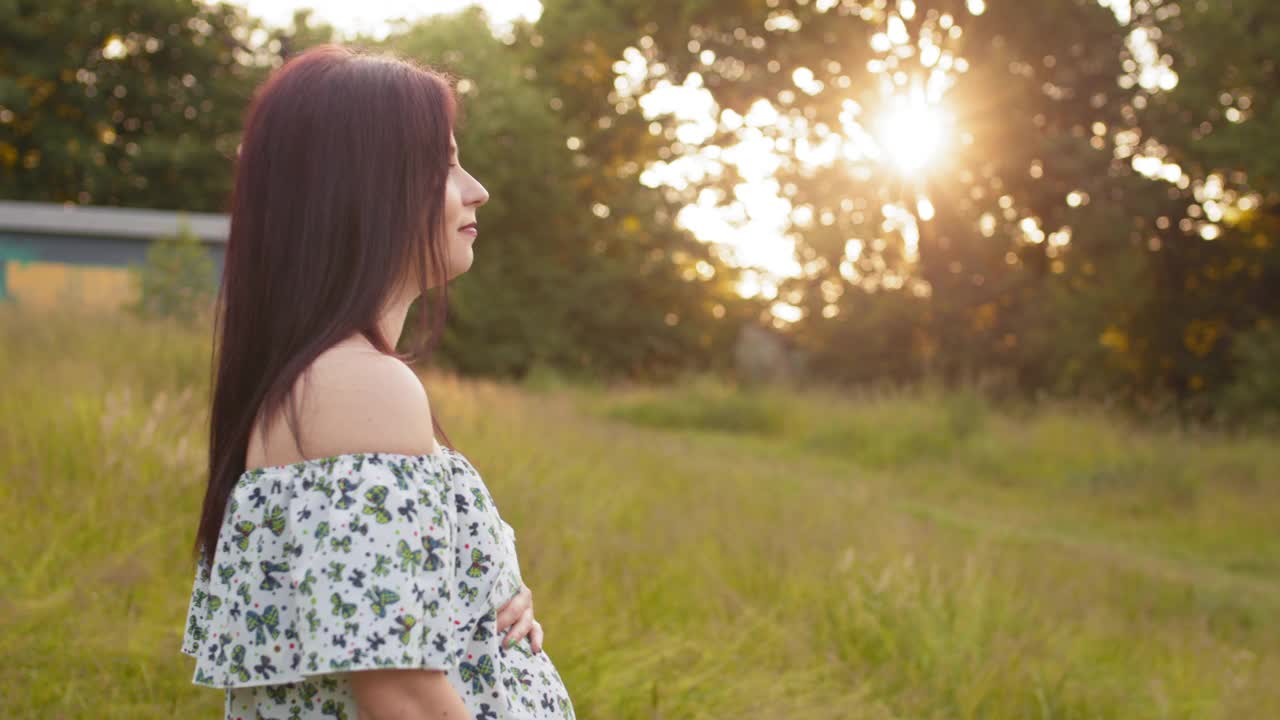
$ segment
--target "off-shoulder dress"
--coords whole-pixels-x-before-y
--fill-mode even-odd
[[[563,681],[546,652],[533,653],[527,636],[506,649],[494,626],[497,611],[519,592],[522,584],[513,528],[503,520],[479,472],[462,453],[446,447],[435,454],[351,453],[247,470],[238,480],[229,499],[212,567],[204,554],[197,563],[181,650],[196,659],[193,684],[225,689],[225,720],[324,718],[357,720],[358,714],[348,675],[350,671],[379,668],[442,669],[476,720],[576,718]]]

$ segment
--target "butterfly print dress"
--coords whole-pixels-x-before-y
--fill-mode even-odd
[[[476,720],[575,720],[574,710],[562,680],[546,652],[533,653],[527,636],[506,649],[495,627],[496,614],[522,587],[513,529],[501,517],[481,476],[464,455],[446,447],[438,454],[352,453],[245,471],[229,498],[212,567],[204,554],[197,563],[181,651],[195,658],[194,684],[225,689],[225,720],[294,719],[358,720],[358,712],[347,672],[380,668],[442,669]]]

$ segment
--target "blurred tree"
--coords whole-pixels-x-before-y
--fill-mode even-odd
[[[132,0],[109,3],[13,0],[0,5],[0,196],[28,200],[215,211],[221,209],[230,188],[229,162],[236,151],[241,110],[262,72],[247,44],[255,27],[241,7],[229,4],[210,5],[182,0]]]
[[[1261,0],[1223,0],[1219,2],[1156,2],[1134,21],[1140,30],[1157,42],[1177,74],[1177,85],[1168,92],[1153,93],[1139,121],[1143,140],[1167,163],[1178,163],[1186,179],[1169,190],[1185,214],[1156,217],[1163,258],[1154,268],[1161,280],[1152,319],[1161,321],[1183,392],[1205,413],[1224,397],[1229,408],[1245,408],[1244,398],[1263,385],[1264,348],[1275,349],[1271,339],[1280,312],[1280,145],[1275,140],[1280,129],[1280,76],[1275,49],[1280,41],[1280,6]],[[1275,402],[1265,393],[1257,393],[1258,403]]]
[[[907,306],[888,315],[918,324],[878,332],[918,339],[897,346],[898,368],[918,367],[955,378],[1005,366],[1029,386],[1044,384],[1044,369],[1026,362],[1019,339],[1043,321],[1036,298],[1065,271],[1065,234],[1049,235],[1072,221],[1071,191],[1104,198],[1112,160],[1093,128],[1117,122],[1124,109],[1115,79],[1120,72],[1124,34],[1111,13],[1093,4],[1066,0],[988,8],[977,2],[778,2],[665,3],[550,0],[539,23],[542,59],[568,69],[559,78],[567,112],[590,124],[609,124],[632,165],[658,158],[705,157],[704,148],[764,137],[778,152],[777,188],[793,208],[788,236],[795,241],[803,275],[782,285],[779,295],[805,311],[793,330],[813,352],[816,364],[837,377],[864,377],[867,369],[849,367],[859,351],[849,343],[880,344],[865,334],[870,291],[901,297],[874,301],[878,309],[899,301]],[[682,85],[694,78],[714,96],[714,131],[699,143],[682,140],[677,117],[647,117],[634,98],[666,84]],[[947,144],[921,159],[924,167],[903,169],[894,154],[931,140],[906,133],[892,148],[880,137],[899,103],[911,104],[916,94],[928,105],[950,109],[955,119]],[[726,200],[739,198],[744,177],[733,164],[721,163],[705,179],[669,196],[690,203],[708,186]],[[835,135],[862,145],[817,161],[802,157],[799,150],[820,147]],[[648,67],[623,93],[614,65],[629,55]],[[763,100],[778,114],[774,121],[752,122],[750,116]],[[663,125],[659,134],[646,132],[650,121]]]
[[[792,208],[786,235],[795,241],[802,275],[783,283],[778,294],[804,313],[791,329],[812,351],[815,367],[836,378],[1003,375],[1020,389],[1122,395],[1141,403],[1170,393],[1192,410],[1202,389],[1229,377],[1231,359],[1222,338],[1234,307],[1259,317],[1275,317],[1274,301],[1257,293],[1269,265],[1258,255],[1203,241],[1203,173],[1168,183],[1150,163],[1170,150],[1146,143],[1201,127],[1191,108],[1233,87],[1249,85],[1244,102],[1263,118],[1261,87],[1274,88],[1274,8],[1260,0],[1194,4],[1196,13],[1178,13],[1171,3],[1099,3],[1087,0],[989,4],[978,0],[907,0],[648,3],[637,0],[547,0],[535,38],[542,61],[564,69],[557,78],[567,114],[612,136],[623,168],[692,160],[714,169],[668,189],[668,196],[688,204],[711,188],[723,203],[744,203],[742,172],[706,149],[762,140],[777,154],[776,189]],[[706,87],[713,97],[710,134],[689,133],[676,113],[649,113],[637,98],[668,85]],[[1192,74],[1204,74],[1201,95],[1181,102],[1158,72],[1168,58],[1149,54],[1158,28],[1201,59]],[[1229,167],[1274,130],[1260,121],[1235,140],[1210,146],[1220,167]],[[1177,109],[1160,128],[1149,111],[1167,97]],[[1224,53],[1213,50],[1266,27]],[[1254,247],[1269,246],[1265,230],[1252,237]],[[1269,152],[1257,170],[1274,174]],[[815,152],[835,139],[836,152]]]
[[[289,27],[269,28],[238,4],[174,0],[129,0],[107,3],[0,1],[0,196],[14,199],[216,212],[226,210],[232,181],[232,164],[239,142],[242,114],[255,86],[292,51],[334,39],[333,27],[313,20],[310,9],[296,12]]]

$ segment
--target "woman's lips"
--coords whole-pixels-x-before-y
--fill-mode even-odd
[[[473,223],[461,227],[460,232],[471,235],[472,237],[476,237],[478,234],[478,229],[477,225]]]

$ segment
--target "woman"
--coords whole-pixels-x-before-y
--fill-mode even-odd
[[[293,58],[262,85],[248,109],[237,168],[215,339],[216,374],[212,402],[208,486],[193,552],[197,563],[182,650],[196,658],[194,683],[226,689],[226,718],[392,718],[574,718],[573,706],[554,666],[541,650],[543,636],[519,573],[512,527],[504,521],[476,468],[448,442],[409,363],[430,347],[426,340],[407,355],[395,351],[411,303],[431,287],[444,294],[431,315],[420,313],[423,338],[439,338],[449,280],[470,269],[477,213],[489,194],[457,161],[453,78],[400,59],[324,45]]]

